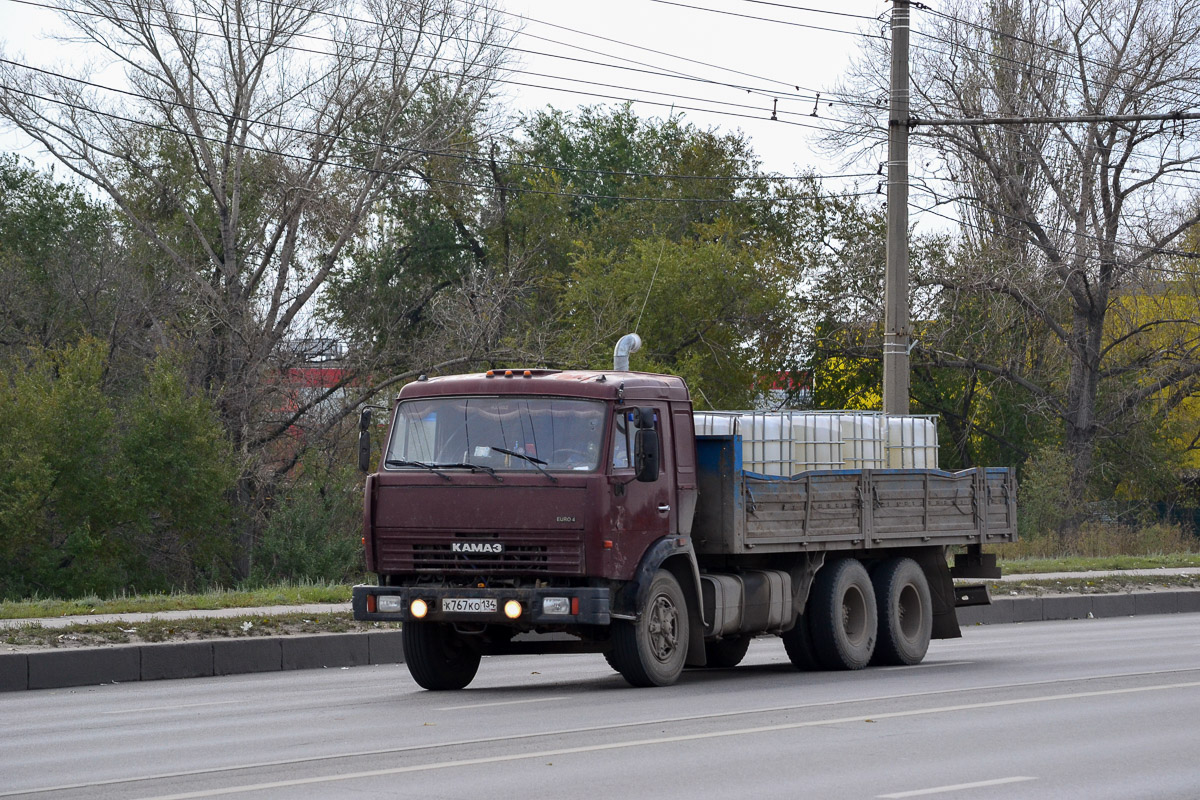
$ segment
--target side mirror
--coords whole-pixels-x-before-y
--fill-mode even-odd
[[[372,409],[366,407],[361,413],[359,423],[358,458],[358,465],[361,472],[368,472],[370,468],[371,445],[370,443],[369,428],[371,424],[372,416]]]
[[[637,430],[635,436],[635,465],[636,479],[640,482],[655,482],[660,474],[660,439],[659,434],[655,427],[655,410],[651,407],[637,408],[636,422]]]

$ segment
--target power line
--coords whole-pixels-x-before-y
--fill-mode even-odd
[[[909,117],[908,124],[910,128],[918,126],[974,126],[997,125],[1020,125],[1054,123],[1132,122],[1145,121],[1169,121],[1200,120],[1200,113],[1178,111],[1162,114],[1086,115],[1044,115],[934,119],[926,119]]]
[[[502,188],[507,192],[590,200],[726,204],[763,202],[778,203],[813,199],[811,195],[752,196],[716,198],[684,197],[680,198],[650,197],[631,195],[609,195],[581,192],[566,192],[528,188],[514,185],[443,179],[422,175],[417,177],[429,184],[442,184],[496,191]],[[164,125],[104,111],[58,98],[50,97],[0,83],[0,89],[45,102],[59,105],[133,125],[171,133],[180,133],[177,129]],[[243,144],[237,147],[243,150],[361,172],[391,177],[410,179],[414,176],[405,172],[374,168],[294,153],[288,153],[264,147]],[[827,198],[846,198],[868,196],[875,192],[822,194]],[[195,139],[221,145],[228,143],[215,137],[192,133],[186,135]]]
[[[655,3],[746,19],[769,22],[782,25],[855,36],[863,36],[868,38],[887,39],[879,35],[864,34],[860,32],[801,23],[758,16],[688,4],[671,0],[649,0]],[[870,20],[876,20],[876,17],[871,17]]]
[[[797,6],[765,0],[742,0],[745,2],[761,5],[782,8],[797,11],[830,15],[873,21],[879,21],[879,17],[864,15],[807,7]]]
[[[633,72],[657,77],[691,81],[774,97],[790,96],[806,102],[813,99],[812,95],[793,95],[751,86],[725,82],[658,69],[646,69],[602,62],[506,45],[495,44],[495,49],[569,61],[583,64]],[[355,22],[389,30],[412,31],[404,26],[324,11],[315,13],[320,16],[350,22]],[[57,5],[29,0],[7,0],[9,2],[57,11],[102,19],[113,19],[101,13],[64,8]],[[340,40],[309,33],[297,33],[296,37],[334,44],[348,44]],[[170,26],[161,23],[115,18],[120,22],[131,22],[170,30]],[[327,54],[285,44],[284,48],[301,52],[314,52],[323,55]],[[477,43],[459,36],[445,36],[448,40],[468,43]],[[300,7],[281,2],[269,3],[283,8],[296,9]],[[221,34],[197,29],[192,32],[202,35],[217,36]],[[135,10],[133,6],[113,0],[113,6],[123,6],[131,11]],[[244,27],[250,29],[267,30],[261,26],[243,23]],[[443,58],[445,63],[464,63],[457,59]],[[198,16],[211,21],[220,21],[214,16]],[[564,46],[578,49],[574,45],[558,42]],[[518,69],[510,69],[516,73],[524,73]]]
[[[1015,65],[1009,71],[1019,75],[1028,71],[1054,77],[1073,84],[1076,89],[1081,89],[1087,77],[1072,73],[1064,73],[1057,70],[1040,66],[1028,60],[1023,60],[973,46],[965,42],[948,39],[935,33],[914,28],[913,32],[920,36],[948,45],[952,48],[964,50],[981,56]],[[1085,64],[1091,63],[1110,71],[1116,68],[1116,65],[1085,56],[1081,53],[1073,54],[1067,51],[1047,46],[1049,50]],[[960,18],[938,13],[941,17],[1003,36],[1007,34]],[[913,48],[924,51],[948,58],[951,54],[939,49],[918,45]],[[1110,89],[1122,88],[1117,84],[1092,79],[1090,83],[1095,86]],[[1177,90],[1193,97],[1200,96],[1196,91],[1179,86]],[[1146,98],[1155,101],[1163,101],[1162,97],[1155,94],[1146,94]],[[1180,75],[1167,80],[1187,80],[1187,75]],[[1037,44],[1029,40],[1013,36],[1012,38],[1032,44]],[[993,86],[989,86],[994,91],[999,91]]]
[[[820,90],[811,89],[789,82],[699,60],[616,39],[523,15],[497,8],[500,13],[530,22],[587,37],[678,60],[721,71],[778,84],[782,86],[792,86],[797,91],[803,90],[815,93]],[[571,47],[578,46],[550,39],[544,40]],[[478,9],[478,5],[470,0],[463,0]],[[543,38],[521,31],[520,35]],[[770,95],[764,90],[755,90],[766,96]]]
[[[762,180],[769,182],[785,182],[815,179],[831,179],[868,177],[876,173],[851,173],[824,175],[820,174],[788,176],[763,174],[697,175],[578,168],[564,165],[548,165],[509,159],[495,159],[495,163],[509,167],[596,175],[677,180],[722,181],[739,181]],[[118,94],[219,117],[224,121],[250,123],[264,127],[312,136],[325,135],[311,129],[260,120],[254,121],[241,117],[222,114],[218,111],[198,108],[184,103],[150,96],[129,90],[108,86],[72,76],[6,59],[0,57],[0,63],[9,65]],[[492,160],[481,155],[452,151],[407,147],[394,147],[391,149],[432,157],[442,157],[471,162],[484,163]],[[379,142],[346,136],[334,136],[335,141],[375,148],[383,145]]]
[[[590,84],[679,99],[743,108],[760,110],[760,114],[746,114],[718,109],[679,105],[673,102],[662,102],[567,88],[519,81],[497,77],[492,80],[500,84],[547,90],[603,99],[639,103],[647,105],[728,116],[743,119],[768,120],[828,132],[830,128],[810,123],[781,119],[779,115],[810,118],[816,113],[763,108],[727,101],[678,95],[666,92],[607,84],[581,79],[553,76],[513,69],[508,71],[523,74],[530,74],[573,83]],[[711,84],[752,91],[748,88],[704,79],[661,73],[648,73],[661,77],[697,80]],[[281,45],[280,48],[296,52],[319,55],[329,55],[324,52],[294,45]],[[8,0],[11,2],[61,11],[61,7],[28,0]],[[339,40],[308,34],[297,34],[301,37],[336,44],[348,44]],[[117,19],[116,22],[132,22],[170,30],[170,26],[160,23],[143,23],[133,20]],[[189,32],[199,35],[218,37],[219,33],[197,29]],[[105,19],[110,19],[99,13],[78,11],[73,13]],[[620,69],[633,69],[619,65],[607,65],[597,62],[582,60],[586,63]],[[453,76],[459,74],[443,70],[430,69],[433,74]],[[358,61],[379,63],[376,59],[362,57],[351,57]],[[441,59],[447,63],[470,63],[457,59]],[[822,117],[824,121],[836,123],[842,122],[836,118]],[[797,95],[793,99],[802,100],[817,99]],[[542,54],[572,60],[580,60],[552,54]],[[343,19],[366,21],[342,16]],[[647,70],[633,70],[646,74]],[[853,104],[843,100],[842,105]],[[261,29],[261,26],[246,26]],[[535,53],[538,51],[521,51]],[[771,94],[759,92],[767,96]]]

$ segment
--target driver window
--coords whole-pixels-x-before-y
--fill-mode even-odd
[[[615,426],[613,440],[612,467],[616,469],[628,469],[632,463],[632,446],[629,423],[625,412],[620,412],[615,415]]]

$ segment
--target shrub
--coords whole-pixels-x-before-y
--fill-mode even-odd
[[[1053,445],[1047,445],[1038,449],[1024,464],[1018,497],[1018,529],[1021,537],[1031,541],[1060,533],[1074,516],[1068,489],[1070,466],[1067,454]]]
[[[265,528],[255,545],[252,579],[256,584],[287,582],[349,582],[361,579],[364,569],[361,541],[362,507],[361,481],[356,470],[350,465],[334,467],[319,465],[315,457],[310,456],[276,505]]]
[[[107,349],[99,341],[85,340],[74,346],[34,352],[28,362],[11,361],[7,381],[0,385],[0,598],[13,599],[36,594],[70,597],[185,588],[221,567],[230,533],[226,493],[233,475],[229,450],[210,406],[203,399],[189,396],[177,370],[164,358],[153,364],[139,393],[126,404],[102,391]]]

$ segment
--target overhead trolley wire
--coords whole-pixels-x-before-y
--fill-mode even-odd
[[[504,71],[575,83],[599,86],[738,108],[760,110],[761,114],[743,114],[715,109],[691,107],[634,98],[581,91],[558,86],[550,86],[501,78],[494,78],[495,83],[519,86],[627,102],[636,102],[663,107],[674,107],[686,110],[733,116],[738,118],[766,120],[774,116],[773,120],[823,130],[828,129],[809,123],[799,123],[777,119],[780,114],[797,117],[812,117],[813,113],[774,108],[770,109],[737,102],[687,96],[659,91],[526,71],[513,68]],[[522,50],[524,52],[577,61],[591,65],[606,66],[615,69],[628,70],[660,77],[697,81],[713,85],[747,91],[756,91],[749,87],[701,78],[647,70],[534,51]],[[783,94],[757,90],[760,95],[775,97],[785,101],[792,100],[808,102],[816,100],[815,96]],[[15,3],[61,11],[62,7],[33,0],[7,0]],[[336,44],[347,44],[339,40],[312,34],[299,33],[298,37]],[[329,55],[325,52],[288,44],[280,47],[296,52],[320,55]],[[166,24],[123,19],[117,21],[137,23],[170,30]],[[216,37],[223,35],[221,33],[197,29],[192,33]],[[79,11],[80,15],[106,18],[102,13]],[[459,59],[441,58],[444,63],[469,63]],[[431,70],[436,74],[452,76],[458,73],[439,70]],[[368,21],[341,15],[332,15],[340,18],[362,22]],[[840,123],[836,118],[822,117],[825,122]],[[370,61],[374,59],[362,57],[354,57],[360,61]],[[843,105],[858,104],[841,99]],[[220,21],[216,18],[204,17],[211,21]],[[250,28],[262,28],[251,24]],[[280,3],[272,4],[290,7]]]
[[[797,91],[805,90],[814,93],[821,91],[802,86],[795,83],[752,73],[640,45],[528,16],[496,8],[497,12],[519,19],[548,27],[642,51],[741,76],[778,84],[782,86],[791,86]],[[520,30],[520,35],[536,38],[577,49],[585,49],[569,43],[538,36]],[[745,89],[768,96],[776,95],[764,89]],[[659,67],[679,75],[687,74],[665,67]],[[462,0],[469,5],[482,7],[470,0]],[[622,58],[613,54],[599,53],[613,57]]]
[[[741,18],[778,24],[833,33],[882,39],[887,38],[881,35],[866,34],[856,31],[820,26],[741,13],[678,2],[674,0],[649,0],[652,2],[672,6]],[[876,20],[875,16],[869,19]]]
[[[328,164],[333,167],[385,176],[411,179],[416,177],[430,184],[440,184],[492,190],[502,188],[510,192],[581,199],[602,200],[713,204],[762,202],[779,203],[811,199],[812,195],[749,196],[725,198],[684,197],[680,198],[658,197],[645,197],[634,195],[609,195],[581,192],[567,192],[528,188],[511,184],[486,183],[445,179],[374,168],[296,153],[289,153],[265,147],[241,144],[240,149],[294,160]],[[170,133],[178,133],[178,129],[162,124],[133,118],[79,104],[0,83],[0,89],[38,100],[63,106],[129,124]],[[826,193],[819,196],[831,198],[847,198],[873,195],[873,192]],[[223,139],[189,132],[191,138],[218,144],[227,144]]]
[[[792,176],[763,174],[699,175],[589,169],[560,165],[548,165],[509,159],[494,159],[498,165],[567,173],[679,180],[723,181],[742,180],[761,180],[769,182],[784,182],[814,179],[835,179],[873,176],[877,173],[859,173],[796,175]],[[254,121],[241,117],[225,115],[215,110],[199,108],[177,101],[154,97],[130,90],[116,88],[72,76],[6,59],[0,57],[0,63],[9,65],[110,92],[179,108],[191,108],[204,114],[220,117],[223,121],[246,122],[268,128],[315,136],[324,135],[312,129],[264,121]],[[394,147],[394,149],[419,155],[448,158],[470,162],[489,163],[492,159],[483,155],[466,152],[407,147]],[[337,136],[333,140],[377,148],[381,143],[355,137]]]

